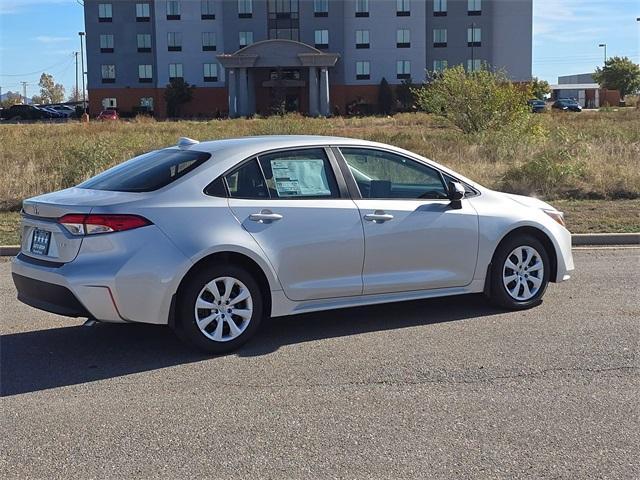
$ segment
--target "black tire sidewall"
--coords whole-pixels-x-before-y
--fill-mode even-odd
[[[530,308],[540,304],[545,293],[550,277],[551,264],[549,254],[543,244],[536,238],[530,235],[523,234],[508,238],[500,244],[495,253],[492,261],[491,276],[491,298],[494,303],[504,308],[517,310]],[[507,256],[515,249],[522,246],[529,246],[535,249],[540,255],[543,262],[544,268],[542,283],[541,287],[534,297],[526,301],[519,301],[510,296],[503,283],[503,269]]]
[[[191,277],[180,291],[177,303],[175,329],[178,337],[199,349],[208,353],[219,354],[230,352],[238,348],[251,338],[259,328],[263,314],[263,302],[262,293],[258,284],[251,274],[241,267],[233,265],[221,265],[208,268],[204,268],[197,272]],[[204,286],[213,279],[225,276],[233,277],[241,281],[249,290],[252,296],[253,310],[249,325],[240,336],[232,340],[224,342],[217,342],[206,337],[200,330],[195,320],[194,311],[195,302]]]

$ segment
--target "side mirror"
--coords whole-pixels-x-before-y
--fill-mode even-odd
[[[458,182],[450,181],[448,187],[448,197],[451,202],[450,206],[453,209],[461,209],[462,207],[461,201],[464,197],[466,192],[464,186]]]

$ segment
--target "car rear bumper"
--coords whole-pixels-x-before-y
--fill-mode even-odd
[[[17,290],[17,298],[22,302],[35,308],[60,315],[71,317],[83,317],[90,318],[91,314],[70,290],[64,286],[45,282],[13,273],[12,278]]]

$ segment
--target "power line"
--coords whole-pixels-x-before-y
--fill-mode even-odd
[[[0,74],[0,76],[5,77],[22,77],[31,75],[35,75],[41,73],[46,70],[48,70],[55,67],[60,65],[66,62],[68,60],[64,59],[66,60],[61,61],[49,66],[42,69],[37,70],[33,72],[24,73],[18,74]]]

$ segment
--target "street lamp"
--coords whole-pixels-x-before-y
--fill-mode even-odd
[[[603,44],[599,44],[600,49],[601,48],[604,48],[604,62],[606,65],[607,55],[607,44],[605,43],[601,43]]]
[[[82,89],[83,111],[83,116],[86,115],[86,110],[87,110],[86,106],[85,87],[85,78],[84,55],[84,40],[85,32],[77,32],[80,38],[81,56],[81,63],[82,85]]]

